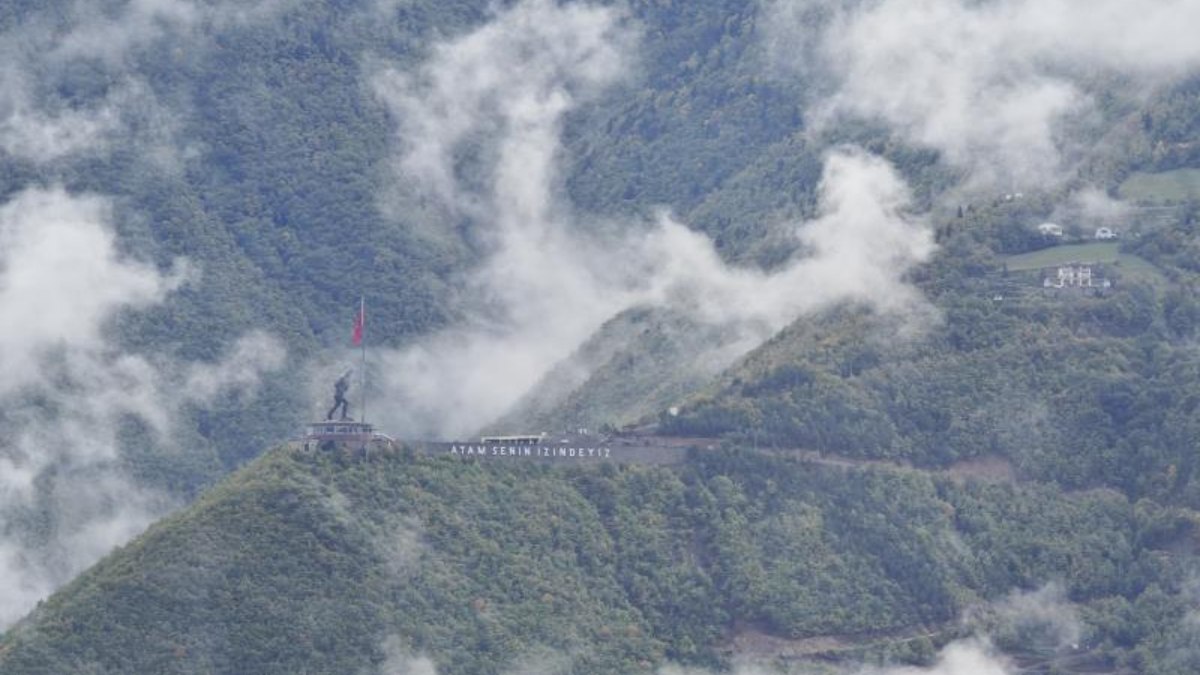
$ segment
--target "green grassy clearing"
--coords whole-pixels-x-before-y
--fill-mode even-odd
[[[1089,243],[1054,246],[1036,251],[1009,256],[1004,259],[1009,271],[1016,272],[1034,270],[1070,264],[1114,264],[1124,276],[1156,284],[1166,283],[1167,279],[1155,265],[1146,260],[1135,255],[1120,253],[1118,244],[1114,242],[1093,242]]]
[[[1118,249],[1119,244],[1112,242],[1093,242],[1089,243],[1054,246],[1036,251],[1008,256],[1005,261],[1010,271],[1019,271],[1039,269],[1073,263],[1116,263],[1121,256]]]
[[[1118,189],[1119,196],[1123,199],[1136,201],[1159,202],[1182,201],[1190,199],[1200,199],[1200,169],[1179,169],[1158,173],[1135,173],[1129,176]]]

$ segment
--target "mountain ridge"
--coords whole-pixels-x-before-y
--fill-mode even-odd
[[[1137,575],[1183,579],[1183,571],[1130,546],[1142,533],[1186,517],[1166,510],[1139,525],[1130,503],[1112,491],[1059,496],[1050,486],[966,482],[884,467],[840,467],[736,451],[706,451],[677,467],[554,467],[423,457],[400,452],[370,458],[280,448],[272,451],[116,552],[56,594],[3,637],[0,672],[203,672],[250,668],[258,672],[355,672],[380,668],[386,641],[433,660],[441,672],[496,672],[531,655],[552,653],[566,662],[557,672],[648,671],[669,660],[715,666],[725,661],[732,629],[744,623],[783,637],[869,632],[951,622],[969,605],[1060,574],[1078,603],[1102,608],[1112,593],[1130,593]],[[986,562],[998,539],[1044,552],[1040,563],[1023,554],[1017,576],[1004,559]],[[904,639],[872,648],[919,662],[932,654],[929,643]],[[946,538],[965,538],[958,555],[945,548]]]

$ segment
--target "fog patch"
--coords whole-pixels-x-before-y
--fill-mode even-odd
[[[433,661],[426,656],[413,656],[404,646],[403,642],[399,638],[392,636],[385,640],[382,647],[384,658],[384,662],[377,671],[378,675],[437,675],[437,670]]]
[[[812,118],[818,125],[844,114],[881,120],[910,142],[939,150],[946,161],[967,171],[970,184],[1021,188],[1059,182],[1080,149],[1076,138],[1086,136],[1098,110],[1089,83],[1105,78],[1117,78],[1123,96],[1139,96],[1200,66],[1200,47],[1187,28],[1200,22],[1200,5],[1184,0],[1138,3],[1110,0],[1003,0],[983,3],[960,0],[880,0],[858,3],[844,3],[777,0],[766,3],[763,23],[766,44],[775,62],[792,63],[805,72],[821,72],[828,97]]]
[[[261,331],[254,331],[238,338],[220,361],[212,364],[192,364],[188,367],[183,391],[188,400],[202,404],[212,403],[218,395],[231,394],[252,395],[256,393],[263,373],[283,368],[286,358],[286,349],[280,340]]]
[[[1058,207],[1051,217],[1053,220],[1079,224],[1086,236],[1099,227],[1108,227],[1118,234],[1122,233],[1123,226],[1129,223],[1134,212],[1133,207],[1123,201],[1114,198],[1102,191],[1093,187],[1087,187],[1072,194],[1066,203]]]
[[[4,65],[0,67],[0,151],[12,157],[41,164],[110,151],[113,147],[136,147],[138,156],[161,169],[177,172],[190,151],[178,140],[179,116],[160,102],[152,86],[136,74],[133,61],[147,48],[172,39],[176,51],[197,49],[200,40],[218,31],[271,19],[293,4],[290,0],[263,0],[255,2],[172,0],[132,0],[117,4],[73,3],[63,14],[27,11],[15,27],[0,35],[0,52]]]
[[[11,62],[0,68],[0,110],[0,149],[7,155],[38,162],[48,162],[105,144],[108,137],[120,127],[119,114],[113,105],[104,103],[85,109],[72,108],[61,104],[44,109],[35,102],[29,76],[14,66]]]
[[[196,274],[182,258],[165,271],[118,253],[109,203],[101,197],[71,194],[60,188],[29,188],[0,206],[0,399],[0,415],[6,432],[0,442],[0,626],[6,626],[28,611],[32,605],[120,543],[125,542],[174,505],[165,495],[137,484],[129,475],[120,454],[125,443],[171,446],[171,427],[184,406],[202,404],[227,393],[253,393],[261,374],[282,364],[283,348],[274,338],[254,333],[232,345],[226,355],[214,363],[180,363],[155,355],[129,353],[116,346],[108,332],[120,313],[148,308],[166,301],[171,293]]]
[[[906,184],[886,161],[850,146],[828,152],[819,186],[819,217],[796,226],[795,232],[805,250],[777,272],[727,266],[719,257],[711,240],[665,217],[656,229],[639,243],[647,266],[640,274],[647,279],[644,302],[685,310],[708,323],[762,326],[755,337],[759,342],[802,315],[836,302],[860,301],[884,310],[907,310],[923,302],[918,290],[902,281],[911,266],[928,258],[935,249],[926,223],[910,214],[911,196]]]
[[[402,579],[408,578],[417,570],[419,562],[428,550],[428,546],[423,538],[424,528],[421,522],[414,517],[402,517],[386,524],[382,530],[374,534],[375,545],[384,562],[384,569],[395,578]]]
[[[72,29],[57,39],[49,57],[56,60],[81,59],[96,59],[115,66],[137,49],[165,38],[179,36],[192,37],[198,34],[249,24],[271,18],[293,4],[292,0],[252,0],[248,2],[233,0],[217,0],[213,2],[194,0],[131,0],[115,8],[77,2],[72,8]]]
[[[718,671],[667,664],[655,670],[656,675],[814,675],[834,673],[841,675],[1015,675],[1018,670],[985,639],[970,638],[949,643],[939,653],[931,666],[889,666],[885,667],[841,666],[818,668],[803,665],[784,668],[751,664],[734,665],[730,670]],[[379,675],[437,675],[436,664],[426,656],[412,656],[399,638],[392,636],[383,642],[384,662],[378,671]],[[518,660],[516,665],[503,671],[507,675],[568,672],[569,661],[564,657],[528,661]]]
[[[941,650],[935,663],[928,667],[909,666],[864,670],[861,675],[1011,675],[1016,672],[1007,659],[997,653],[987,640],[973,638],[951,643]]]
[[[750,664],[736,665],[725,673],[732,675],[855,675],[1014,675],[1018,670],[985,639],[969,638],[949,643],[938,654],[933,664],[929,666],[890,666],[878,667],[855,665],[817,667],[803,665],[781,668],[771,666]],[[657,675],[717,675],[717,671],[668,665],[656,670]]]
[[[934,248],[925,223],[909,214],[909,191],[890,165],[851,147],[829,152],[821,185],[821,216],[794,228],[803,252],[775,273],[726,265],[710,241],[664,213],[652,222],[610,222],[580,216],[565,199],[560,182],[561,130],[564,115],[628,76],[637,33],[618,9],[578,3],[562,7],[546,0],[528,0],[496,14],[492,21],[474,32],[436,46],[415,74],[386,68],[373,77],[373,87],[398,120],[401,153],[395,165],[413,200],[438,213],[443,224],[466,223],[466,243],[478,252],[479,262],[456,285],[460,322],[405,349],[379,355],[385,397],[393,404],[383,421],[402,435],[452,437],[470,433],[509,410],[553,365],[563,360],[610,318],[634,307],[663,307],[736,332],[738,338],[720,347],[719,358],[728,363],[804,313],[843,301],[860,301],[885,311],[908,311],[921,303],[920,294],[902,280],[911,266],[928,258]]]
[[[1065,588],[1059,583],[1050,583],[1034,591],[1028,592],[1013,592],[1003,601],[993,606],[994,617],[1001,623],[997,630],[1005,630],[1009,635],[1009,639],[1019,644],[1026,644],[1033,640],[1048,641],[1057,649],[1078,648],[1083,634],[1083,627],[1076,610],[1067,598]]]
[[[963,626],[974,632],[973,636],[953,640],[941,648],[928,665],[889,665],[790,663],[770,662],[768,657],[733,654],[733,664],[726,670],[714,670],[667,663],[656,668],[656,675],[915,675],[1015,675],[1021,671],[996,644],[1015,628],[1024,631],[1014,646],[1025,649],[1042,647],[1045,635],[1054,638],[1059,649],[1075,649],[1082,633],[1082,626],[1061,584],[1051,583],[1033,591],[1014,591],[999,601],[974,609],[963,618]],[[436,673],[435,664],[426,656],[413,657],[397,636],[390,636],[382,645],[387,660],[381,673]],[[547,651],[530,658],[517,657],[504,673],[564,672],[570,669],[570,657],[562,652]],[[1194,616],[1185,620],[1194,624]]]

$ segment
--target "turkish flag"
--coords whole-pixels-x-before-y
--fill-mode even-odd
[[[365,322],[365,302],[360,302],[360,310],[354,322],[352,337],[352,343],[355,347],[361,345],[364,336]]]

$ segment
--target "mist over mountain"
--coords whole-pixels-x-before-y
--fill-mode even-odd
[[[1015,672],[1043,667],[1076,672],[1191,672],[1197,483],[1195,400],[1200,169],[1200,50],[1188,31],[1200,18],[1194,1],[958,0],[619,2],[59,0],[0,8],[0,437],[0,671],[17,672],[581,672]],[[726,454],[671,468],[502,469],[395,455],[378,475],[333,457],[259,456],[325,413],[334,378],[355,366],[351,408],[397,439],[471,439],[480,433],[630,428]],[[588,572],[542,579],[536,591],[493,585],[490,576],[517,576],[544,557]],[[1071,608],[1079,637],[1056,641],[1036,605]],[[473,489],[524,506],[503,519],[461,499]],[[1023,539],[1007,521],[1029,523],[1023,500],[1047,510],[1039,538]],[[366,368],[348,339],[361,298],[367,306]],[[1005,599],[1047,588],[1059,595],[1005,615]],[[895,488],[926,510],[892,517],[884,493]],[[487,523],[466,546],[449,534],[464,517]],[[505,525],[535,516],[554,524],[544,532]],[[171,552],[196,537],[227,544]],[[269,561],[294,548],[307,556],[278,566]],[[456,581],[427,571],[450,564]]]

